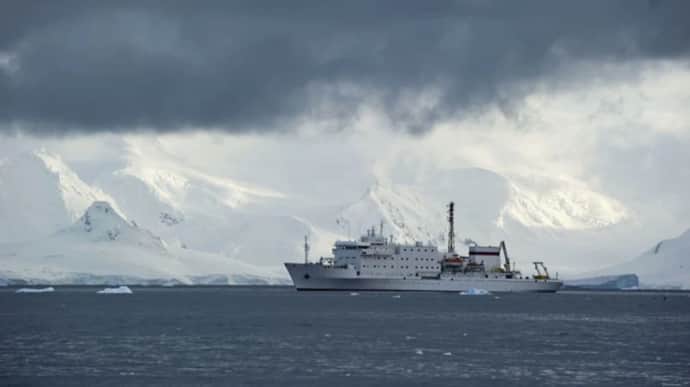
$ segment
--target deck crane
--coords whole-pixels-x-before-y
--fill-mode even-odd
[[[505,267],[505,272],[511,272],[511,264],[509,256],[507,250],[506,245],[504,241],[500,241],[500,249],[502,249],[504,254],[505,260],[504,269]]]
[[[536,279],[549,279],[550,277],[548,271],[546,267],[542,261],[535,261],[533,263],[537,272],[537,275],[532,278]],[[544,271],[543,275],[540,269],[540,265]]]

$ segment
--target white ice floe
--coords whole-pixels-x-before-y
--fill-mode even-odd
[[[360,294],[356,292],[352,292],[351,291],[350,296],[357,296]]]
[[[99,294],[131,294],[133,293],[131,289],[129,287],[125,286],[119,286],[121,287],[111,288],[106,288],[97,292]]]
[[[395,298],[398,299],[402,297],[399,295],[396,295],[392,296],[392,298]]]
[[[461,295],[486,295],[491,294],[486,289],[470,288],[466,291],[460,292]]]
[[[423,350],[419,349],[416,349],[415,352],[417,355],[422,355],[424,354]]]
[[[452,356],[452,352],[444,352],[443,355],[446,356]]]
[[[44,288],[21,288],[16,291],[16,293],[44,293],[53,292],[55,289],[52,287],[48,287]]]

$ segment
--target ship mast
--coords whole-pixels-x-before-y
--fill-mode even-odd
[[[310,247],[308,243],[308,237],[306,234],[304,237],[304,254],[305,264],[309,263],[308,262],[308,256]]]
[[[455,244],[454,242],[455,238],[454,227],[454,202],[450,202],[448,208],[449,233],[448,236],[448,253],[455,253]]]

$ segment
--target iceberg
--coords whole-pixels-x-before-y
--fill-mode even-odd
[[[55,289],[52,287],[48,287],[44,288],[21,288],[16,291],[16,293],[45,293],[54,292]]]
[[[475,288],[470,288],[466,291],[464,291],[459,294],[464,295],[486,295],[490,294],[488,290]]]
[[[635,289],[639,288],[639,277],[635,274],[621,274],[619,275],[610,275],[591,277],[565,281],[564,285],[569,288],[590,289],[599,289],[622,290]]]
[[[121,287],[111,288],[106,288],[97,292],[99,294],[133,294],[132,290],[129,287],[125,286],[119,286]]]

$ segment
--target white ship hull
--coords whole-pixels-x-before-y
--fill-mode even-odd
[[[466,291],[471,288],[484,289],[493,292],[556,292],[562,285],[562,281],[550,279],[546,280],[524,279],[515,278],[511,279],[497,276],[469,275],[461,274],[441,276],[437,278],[366,278],[358,276],[356,270],[352,267],[335,267],[316,264],[286,263],[285,265],[297,290],[338,290],[361,291],[420,291],[453,292]]]

